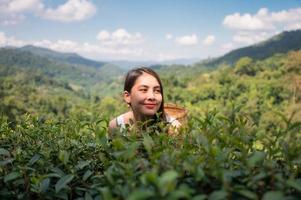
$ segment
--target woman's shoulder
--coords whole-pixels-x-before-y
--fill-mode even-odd
[[[109,123],[109,127],[108,125],[109,129],[109,133],[112,133],[117,127],[117,123],[116,119],[118,118],[113,118]]]
[[[109,131],[111,132],[115,129],[120,127],[122,128],[126,127],[124,126],[129,123],[129,120],[132,115],[132,114],[129,110],[129,112],[124,113],[112,119],[109,123]]]

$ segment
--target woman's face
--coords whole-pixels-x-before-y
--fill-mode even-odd
[[[129,94],[126,90],[124,93],[124,100],[129,104],[130,104],[134,114],[138,115],[143,118],[144,117],[150,117],[156,114],[160,107],[162,102],[162,96],[159,83],[156,78],[151,75],[147,73],[143,73],[142,75],[137,78],[137,79]]]

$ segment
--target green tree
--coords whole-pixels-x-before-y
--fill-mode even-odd
[[[255,76],[256,74],[256,68],[253,62],[252,58],[246,57],[242,57],[236,62],[235,66],[235,70],[234,70],[237,75],[244,75]]]

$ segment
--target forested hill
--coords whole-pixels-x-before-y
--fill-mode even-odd
[[[38,55],[42,57],[45,57],[52,60],[56,61],[70,64],[75,65],[82,65],[91,66],[97,68],[99,68],[106,64],[105,62],[100,62],[92,60],[82,57],[75,53],[66,53],[58,52],[45,48],[38,47],[30,45],[28,45],[19,49],[19,50],[33,53],[34,55]]]
[[[249,57],[253,59],[264,59],[273,55],[277,53],[286,53],[290,51],[296,50],[300,50],[301,48],[301,30],[297,30],[293,31],[286,31],[274,36],[271,38],[265,41],[246,47],[237,49],[230,52],[226,54],[225,55],[207,63],[207,65],[217,65],[222,63],[233,64],[240,58],[245,56]]]
[[[123,73],[123,71],[116,66],[102,62],[98,62],[86,59],[79,56],[75,54],[65,53],[61,53],[53,51],[47,49],[39,48],[31,46],[26,46],[22,48],[0,48],[0,65],[4,68],[9,68],[14,67],[15,70],[21,69],[32,70],[38,70],[42,75],[50,77],[61,80],[65,82],[70,82],[83,85],[87,85],[91,86],[98,82],[106,81]]]
[[[20,116],[26,113],[41,116],[53,117],[58,119],[62,119],[68,116],[69,112],[79,105],[83,107],[88,106],[90,101],[98,101],[104,97],[113,94],[118,89],[114,81],[118,76],[123,74],[124,72],[116,66],[110,64],[106,64],[100,67],[96,67],[78,64],[74,64],[63,62],[47,57],[47,53],[52,53],[46,49],[38,55],[36,52],[25,51],[24,49],[7,47],[8,48],[0,48],[0,115],[3,114],[8,117],[9,121],[14,122]],[[56,52],[51,52],[56,56],[61,55]],[[61,54],[62,58],[65,55]]]

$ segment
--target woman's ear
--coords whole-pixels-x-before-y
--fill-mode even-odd
[[[124,91],[123,94],[123,98],[125,102],[129,105],[131,102],[131,96],[129,92],[128,91]]]

